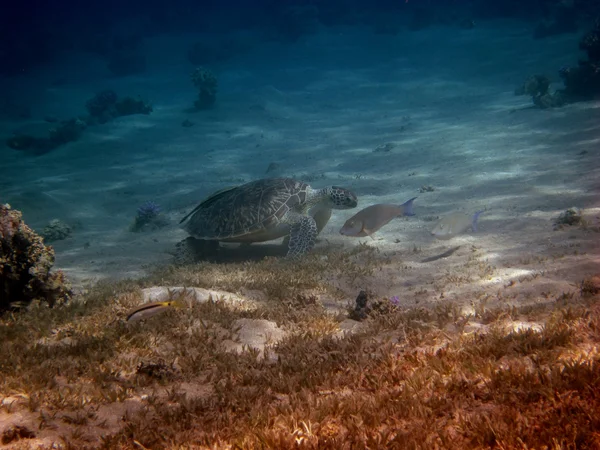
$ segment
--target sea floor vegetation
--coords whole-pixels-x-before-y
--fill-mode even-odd
[[[27,311],[7,312],[0,319],[0,448],[207,449],[382,449],[465,449],[469,448],[528,449],[600,449],[600,301],[598,277],[586,278],[573,293],[529,304],[492,306],[482,298],[460,303],[456,299],[403,306],[402,300],[380,299],[380,306],[359,322],[348,318],[354,302],[338,288],[341,279],[356,288],[385,262],[372,248],[360,247],[352,251],[316,252],[300,262],[289,263],[273,258],[251,263],[201,264],[160,270],[142,280],[99,283],[62,305],[32,304]],[[201,302],[188,290],[171,290],[171,297],[188,305],[136,323],[126,322],[127,312],[144,301],[144,289],[153,286],[184,286],[226,290],[248,300],[232,302],[217,296]],[[263,348],[245,344],[239,333],[241,320],[270,321],[281,333],[263,336]]]

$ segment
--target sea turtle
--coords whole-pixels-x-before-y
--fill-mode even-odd
[[[182,219],[180,223],[189,234],[198,239],[226,242],[250,243],[268,241],[289,235],[287,256],[293,258],[301,256],[311,250],[315,243],[316,237],[330,219],[332,209],[350,209],[357,206],[357,197],[353,192],[341,187],[331,186],[320,189],[313,189],[306,183],[289,178],[272,178],[253,181],[243,185],[218,191],[207,198]]]

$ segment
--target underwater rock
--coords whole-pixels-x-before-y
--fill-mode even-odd
[[[372,294],[367,291],[361,290],[358,295],[355,301],[355,307],[349,313],[349,318],[357,321],[361,321],[366,319],[371,312],[371,308],[368,304],[372,299]]]
[[[88,121],[92,124],[98,123],[103,124],[115,118],[123,116],[138,114],[150,114],[153,110],[152,106],[148,103],[138,98],[128,96],[120,99],[114,91],[110,90],[106,90],[98,93],[86,103],[86,107],[90,115]]]
[[[573,207],[568,209],[559,215],[559,217],[555,219],[554,226],[554,230],[562,230],[565,226],[586,225],[582,215],[582,210],[575,207]]]
[[[550,80],[546,76],[542,75],[533,75],[526,80],[521,86],[515,89],[515,95],[523,95],[538,96],[547,94],[549,89],[550,84]]]
[[[220,290],[211,290],[203,288],[175,286],[170,287],[164,286],[156,286],[142,289],[142,297],[144,303],[168,301],[174,298],[179,299],[187,299],[198,302],[215,301],[222,301],[234,304],[246,303],[248,302],[245,298],[241,297],[234,293]]]
[[[153,110],[151,105],[138,98],[129,97],[125,97],[114,104],[115,111],[116,113],[116,117],[139,114],[149,115]]]
[[[52,144],[56,147],[78,140],[85,129],[86,129],[87,125],[82,119],[71,119],[66,121],[62,121],[60,125],[49,130],[49,138]]]
[[[357,321],[362,321],[372,314],[388,314],[396,309],[401,304],[398,295],[384,301],[379,300],[375,300],[375,297],[373,293],[369,291],[361,290],[355,301],[355,305],[354,309],[350,310],[348,315],[349,319]]]
[[[515,95],[530,95],[532,98],[532,102],[539,108],[544,109],[563,106],[566,102],[565,96],[563,90],[558,90],[553,93],[549,93],[550,81],[545,75],[535,75],[530,77],[519,87],[515,91]]]
[[[49,138],[42,138],[24,134],[20,134],[7,139],[6,144],[10,148],[35,155],[41,155],[49,152],[53,150],[57,147]]]
[[[68,301],[72,294],[70,286],[61,271],[50,272],[54,262],[54,250],[49,246],[45,246],[42,238],[23,222],[21,211],[11,209],[10,205],[0,205],[0,312],[14,307],[23,307],[34,301],[43,301],[52,306],[59,301]]]
[[[231,327],[231,329],[234,334],[234,339],[223,340],[222,344],[226,351],[240,353],[252,349],[259,352],[259,358],[264,358],[264,351],[266,346],[275,344],[285,337],[285,333],[275,322],[263,319],[256,319],[242,318],[234,321]]]
[[[196,68],[191,76],[193,84],[199,91],[198,98],[194,103],[195,108],[198,110],[203,110],[212,108],[216,101],[216,96],[218,84],[215,75],[209,70],[202,68]]]
[[[586,33],[580,41],[579,48],[587,53],[589,61],[594,62],[600,62],[600,18],[597,18],[593,29]]]
[[[111,119],[111,112],[118,98],[117,94],[111,90],[105,90],[96,94],[96,95],[86,102],[86,107],[91,117],[93,117],[99,123],[104,123]]]
[[[545,109],[564,106],[566,104],[566,100],[564,94],[559,90],[552,94],[548,93],[540,96],[536,96],[532,97],[533,102],[538,108]]]
[[[559,71],[559,75],[563,81],[564,89],[557,90],[555,93],[544,92],[542,85],[533,96],[533,101],[535,105],[541,108],[559,107],[569,103],[590,100],[600,96],[600,19],[597,19],[593,29],[585,34],[579,43],[579,48],[587,53],[588,60],[580,60],[577,66],[573,67],[562,67]]]
[[[580,287],[580,294],[583,296],[587,296],[600,294],[600,274],[586,278],[586,279],[582,280]]]
[[[72,228],[70,226],[58,219],[53,219],[44,228],[41,234],[45,242],[50,242],[54,241],[63,240],[70,236],[72,232]]]
[[[49,129],[49,137],[39,137],[26,134],[19,134],[11,137],[6,140],[6,145],[13,149],[37,155],[45,154],[57,148],[62,145],[78,140],[85,129],[87,125],[83,120],[77,119],[71,119],[66,121],[62,121],[59,126]]]

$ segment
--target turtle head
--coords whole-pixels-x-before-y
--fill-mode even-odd
[[[351,209],[356,207],[358,202],[357,197],[353,192],[347,189],[341,187],[335,186],[332,186],[325,188],[325,193],[329,200],[331,208],[336,209]]]

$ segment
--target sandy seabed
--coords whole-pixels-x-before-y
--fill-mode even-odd
[[[359,28],[331,28],[292,44],[260,43],[243,55],[212,68],[219,79],[218,105],[212,111],[190,112],[196,93],[189,78],[192,68],[185,59],[185,51],[199,36],[162,37],[148,40],[149,68],[144,75],[110,79],[103,63],[88,55],[66,55],[62,66],[6,83],[32,105],[33,118],[25,122],[0,121],[1,134],[47,128],[44,117],[70,118],[84,112],[85,101],[103,89],[112,89],[121,95],[140,95],[154,104],[153,114],[124,117],[88,129],[80,140],[42,156],[32,157],[4,147],[0,183],[1,200],[24,212],[24,219],[37,230],[56,217],[74,228],[71,238],[53,243],[57,264],[79,288],[101,279],[143,276],[150,269],[169,264],[176,243],[187,236],[176,222],[200,200],[217,189],[263,177],[270,162],[279,166],[271,175],[296,177],[318,187],[335,184],[353,189],[359,195],[359,209],[374,203],[401,203],[414,196],[416,216],[395,220],[370,238],[351,239],[338,234],[339,227],[356,211],[336,211],[320,237],[319,246],[373,246],[389,257],[389,262],[364,285],[380,296],[402,296],[408,290],[428,289],[430,300],[441,295],[459,301],[472,291],[493,293],[523,279],[513,299],[547,299],[575,289],[582,278],[598,270],[600,196],[598,144],[600,140],[600,102],[583,102],[552,110],[534,109],[527,97],[514,96],[514,89],[533,73],[551,74],[555,87],[560,87],[556,69],[576,62],[578,34],[534,40],[528,25],[496,20],[468,30],[440,27],[392,36],[378,36]],[[437,218],[454,211],[474,212],[483,209],[478,233],[467,233],[448,241],[436,241],[429,232]],[[134,233],[128,231],[138,206],[148,200],[160,203],[171,224],[154,232]],[[553,221],[568,207],[582,208],[587,226],[554,230]],[[432,261],[433,257],[459,245],[450,257]],[[357,295],[354,287],[347,287],[349,300]],[[187,119],[194,123],[190,128],[180,125]],[[388,151],[375,151],[389,142]]]

